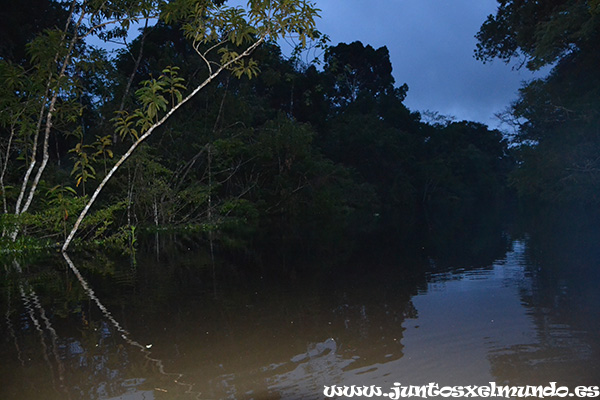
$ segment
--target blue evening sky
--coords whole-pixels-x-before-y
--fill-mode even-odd
[[[475,35],[489,14],[496,14],[497,0],[313,0],[321,11],[317,29],[329,36],[333,45],[358,41],[376,47],[387,46],[393,67],[393,73],[397,86],[407,83],[409,90],[405,103],[413,111],[433,111],[456,118],[481,122],[496,128],[499,123],[493,115],[506,109],[515,99],[523,81],[543,76],[542,72],[534,74],[524,68],[516,70],[517,60],[508,65],[499,60],[484,64],[473,57],[476,42]],[[248,0],[230,0],[229,5],[245,5]]]
[[[318,28],[330,36],[332,45],[342,42],[348,43],[358,40],[373,47],[388,46],[397,86],[407,82],[409,90],[405,104],[413,111],[429,110],[463,119],[478,121],[494,127],[499,125],[493,114],[504,110],[516,98],[521,82],[534,78],[534,74],[524,68],[520,70],[513,69],[517,61],[507,65],[499,60],[486,64],[476,60],[473,56],[476,43],[475,35],[489,14],[495,14],[498,3],[494,0],[316,0],[317,7],[322,10]]]

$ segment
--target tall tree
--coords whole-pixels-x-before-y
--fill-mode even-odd
[[[403,100],[407,90],[406,84],[398,89],[394,88],[394,79],[392,75],[392,67],[389,57],[389,51],[385,46],[375,50],[371,45],[364,46],[361,42],[356,41],[350,44],[341,43],[328,49],[324,56],[325,65],[324,67],[325,75],[329,81],[329,86],[332,90],[330,94],[331,100],[336,107],[344,107],[355,101],[362,96],[376,98],[395,93]]]
[[[518,98],[504,117],[516,127],[515,144],[520,145],[514,150],[520,162],[512,178],[512,182],[522,195],[529,198],[555,203],[572,202],[598,204],[600,194],[597,189],[600,182],[600,160],[597,155],[600,148],[599,113],[600,83],[598,44],[600,37],[600,10],[598,1],[562,0],[558,1],[500,1],[497,14],[488,18],[479,31],[476,57],[485,62],[497,57],[506,61],[517,58],[530,69],[534,70],[550,64],[553,68],[547,78],[535,80],[523,86]]]
[[[544,1],[522,0],[498,0],[499,5],[496,15],[489,15],[477,35],[478,42],[475,54],[477,58],[483,61],[489,61],[495,58],[499,58],[508,62],[513,58],[524,57],[521,61],[534,70],[553,63],[574,52],[595,48],[599,37],[600,9],[597,0],[554,0]]]
[[[24,155],[25,167],[19,190],[13,205],[5,207],[5,216],[12,211],[17,219],[29,211],[49,161],[51,140],[60,132],[75,136],[79,142],[73,150],[75,157],[75,171],[79,174],[77,185],[98,175],[90,161],[94,153],[101,158],[112,157],[111,131],[99,136],[94,145],[85,139],[86,124],[81,120],[86,108],[81,95],[88,92],[90,101],[97,101],[98,97],[86,83],[106,84],[107,74],[100,79],[86,81],[81,77],[87,72],[101,70],[98,57],[102,53],[89,50],[84,40],[94,35],[104,40],[112,40],[124,37],[133,23],[158,17],[163,23],[179,25],[204,68],[197,80],[181,78],[178,66],[161,68],[158,76],[142,82],[136,93],[136,103],[129,112],[121,107],[114,110],[120,112],[114,120],[117,132],[132,144],[110,169],[104,162],[105,173],[74,225],[63,246],[65,251],[85,216],[110,178],[141,143],[160,127],[178,110],[225,71],[230,71],[236,77],[257,75],[258,64],[248,56],[264,42],[276,41],[284,36],[293,35],[304,45],[313,35],[317,10],[310,2],[303,0],[284,1],[250,0],[246,8],[226,6],[223,1],[201,0],[183,0],[173,1],[149,0],[92,2],[73,0],[66,3],[67,13],[64,25],[46,31],[36,37],[28,46],[33,68],[27,70],[9,62],[6,58],[0,61],[0,72],[3,78],[0,119],[9,144],[2,149],[2,194],[5,201],[4,179],[6,170],[16,171],[18,167],[18,154]],[[10,232],[10,237],[16,238],[18,231],[17,227]],[[17,143],[24,147],[17,152],[13,147]],[[189,92],[185,87],[189,84],[194,85]],[[91,155],[91,147],[96,149]]]
[[[112,168],[98,186],[76,221],[62,248],[66,251],[80,224],[97,197],[111,177],[141,143],[160,127],[178,110],[215,79],[224,71],[229,70],[238,78],[244,75],[251,77],[257,74],[258,68],[256,62],[248,57],[263,43],[270,40],[275,41],[288,35],[296,35],[303,46],[314,35],[317,10],[309,3],[304,0],[273,2],[269,0],[251,0],[248,4],[248,10],[216,4],[210,1],[195,0],[183,0],[165,5],[160,16],[168,23],[182,20],[185,36],[192,41],[194,50],[205,63],[207,77],[185,96],[181,92],[186,89],[183,84],[184,79],[179,77],[175,68],[167,68],[159,78],[145,81],[142,87],[136,92],[141,106],[131,114],[122,111],[120,117],[115,119],[118,132],[123,136],[129,136],[134,139],[133,143]],[[214,54],[220,54],[215,60]]]

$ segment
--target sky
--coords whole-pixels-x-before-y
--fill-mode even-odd
[[[318,22],[318,29],[330,37],[332,46],[340,42],[349,43],[358,40],[375,48],[386,46],[389,51],[397,87],[405,83],[410,87],[404,104],[413,111],[435,111],[455,118],[481,122],[497,128],[499,123],[494,114],[505,110],[516,97],[521,83],[543,75],[544,71],[535,75],[524,68],[516,70],[516,61],[508,65],[499,59],[485,65],[473,57],[476,42],[475,35],[488,15],[495,14],[497,7],[496,0],[315,0],[316,6],[321,9],[321,18]]]
[[[406,83],[409,89],[405,104],[412,111],[433,111],[456,119],[481,122],[493,128],[509,129],[500,125],[494,114],[504,111],[517,98],[522,82],[544,76],[548,71],[548,67],[535,74],[525,68],[517,69],[518,60],[507,64],[500,60],[484,63],[473,57],[477,42],[475,36],[487,16],[496,13],[497,0],[312,0],[321,11],[317,24],[318,29],[329,36],[331,45],[360,41],[375,48],[387,46],[391,59],[396,86]],[[234,6],[245,6],[248,0],[230,0],[228,4]]]

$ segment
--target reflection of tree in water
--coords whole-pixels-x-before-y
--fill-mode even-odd
[[[8,287],[5,288],[7,295],[6,327],[21,368],[10,362],[10,357],[5,357],[3,377],[12,377],[9,385],[2,385],[1,398],[38,399],[42,392],[45,399],[94,398],[110,398],[129,393],[145,394],[152,398],[152,387],[144,389],[146,377],[163,374],[163,382],[176,381],[182,375],[165,373],[160,360],[151,357],[146,347],[129,338],[129,333],[123,329],[97,297],[72,262],[66,258],[74,275],[60,273],[58,268],[46,266],[39,268],[30,266],[23,270],[16,261],[15,274],[7,279]],[[16,304],[12,298],[15,291],[19,292],[22,305]],[[102,317],[96,317],[97,310],[92,310],[96,304],[101,309]],[[136,347],[142,354],[130,350]],[[190,390],[189,385],[185,385],[185,390]],[[79,284],[72,279],[75,275]]]
[[[470,204],[472,205],[460,207],[454,212],[432,209],[424,226],[426,230],[423,251],[430,259],[437,272],[456,269],[457,267],[469,269],[474,268],[489,268],[497,260],[502,259],[511,248],[511,240],[506,233],[507,225],[506,210],[502,210],[498,207]]]
[[[545,218],[534,219],[529,235],[527,258],[527,272],[533,282],[531,288],[521,290],[521,298],[535,327],[533,342],[498,350],[490,354],[494,374],[502,381],[507,381],[514,385],[521,384],[544,384],[554,381],[573,387],[580,385],[597,385],[600,375],[598,363],[600,356],[600,294],[597,289],[600,279],[600,250],[598,246],[600,235],[596,225],[587,218],[571,214],[560,217],[546,215]]]
[[[288,389],[303,382],[317,382],[328,371],[334,374],[396,359],[402,356],[403,320],[416,315],[409,296],[417,291],[415,279],[405,272],[405,265],[367,266],[343,273],[337,270],[290,274],[286,272],[245,270],[229,265],[219,265],[217,297],[213,291],[213,278],[208,258],[200,251],[190,249],[180,263],[163,252],[158,263],[154,251],[139,255],[137,264],[88,259],[81,263],[81,270],[67,260],[68,266],[56,262],[34,269],[46,275],[38,280],[33,272],[24,275],[34,287],[48,320],[56,334],[55,346],[49,344],[51,334],[37,312],[42,334],[31,329],[31,319],[21,305],[15,304],[15,290],[7,289],[12,298],[7,298],[8,332],[4,337],[11,339],[1,347],[7,361],[0,368],[3,377],[13,378],[11,385],[0,388],[0,398],[35,398],[40,390],[48,390],[46,398],[109,398],[125,395],[156,396],[158,391],[167,390],[170,396],[177,394],[184,398],[196,398],[188,391],[202,392],[201,398],[244,397],[246,392],[263,393],[270,397],[291,393]],[[53,377],[64,384],[64,391],[53,390]],[[58,360],[63,365],[64,379],[58,379]],[[40,335],[46,339],[47,349],[40,348]],[[181,379],[191,385],[180,387],[174,382]],[[367,271],[379,267],[377,275]],[[145,344],[152,344],[152,356]],[[19,354],[26,368],[20,368]],[[43,356],[49,355],[50,368]],[[26,327],[21,319],[28,319]]]
[[[45,364],[49,387],[53,388],[56,393],[63,396],[68,393],[65,386],[65,366],[61,358],[57,333],[50,320],[51,316],[46,310],[39,297],[34,286],[36,280],[48,281],[48,285],[51,289],[57,282],[53,273],[32,274],[28,271],[23,271],[19,262],[15,260],[11,266],[5,265],[7,276],[6,282],[7,310],[5,314],[5,320],[9,338],[14,346],[17,358],[23,370],[32,365],[32,359],[41,364]],[[17,314],[12,306],[13,298],[18,298],[23,305],[21,314]],[[32,347],[43,349],[41,353],[32,351]],[[20,332],[27,332],[26,336],[21,339]],[[13,371],[7,369],[7,374],[2,376],[9,376]],[[25,278],[21,279],[23,275],[31,277],[31,281]],[[32,376],[33,381],[38,378],[36,376]]]

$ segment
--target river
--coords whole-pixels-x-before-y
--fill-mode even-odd
[[[421,255],[365,262],[361,259],[347,269],[273,272],[273,268],[246,269],[224,261],[213,263],[207,252],[184,241],[154,248],[151,241],[134,258],[102,256],[65,259],[54,257],[36,262],[5,265],[0,290],[0,399],[53,399],[323,399],[325,386],[376,385],[387,391],[396,383],[404,385],[490,385],[546,385],[551,381],[568,387],[600,385],[600,256],[595,236],[578,230],[549,235],[541,227],[536,235],[501,235],[502,246],[486,259]]]

